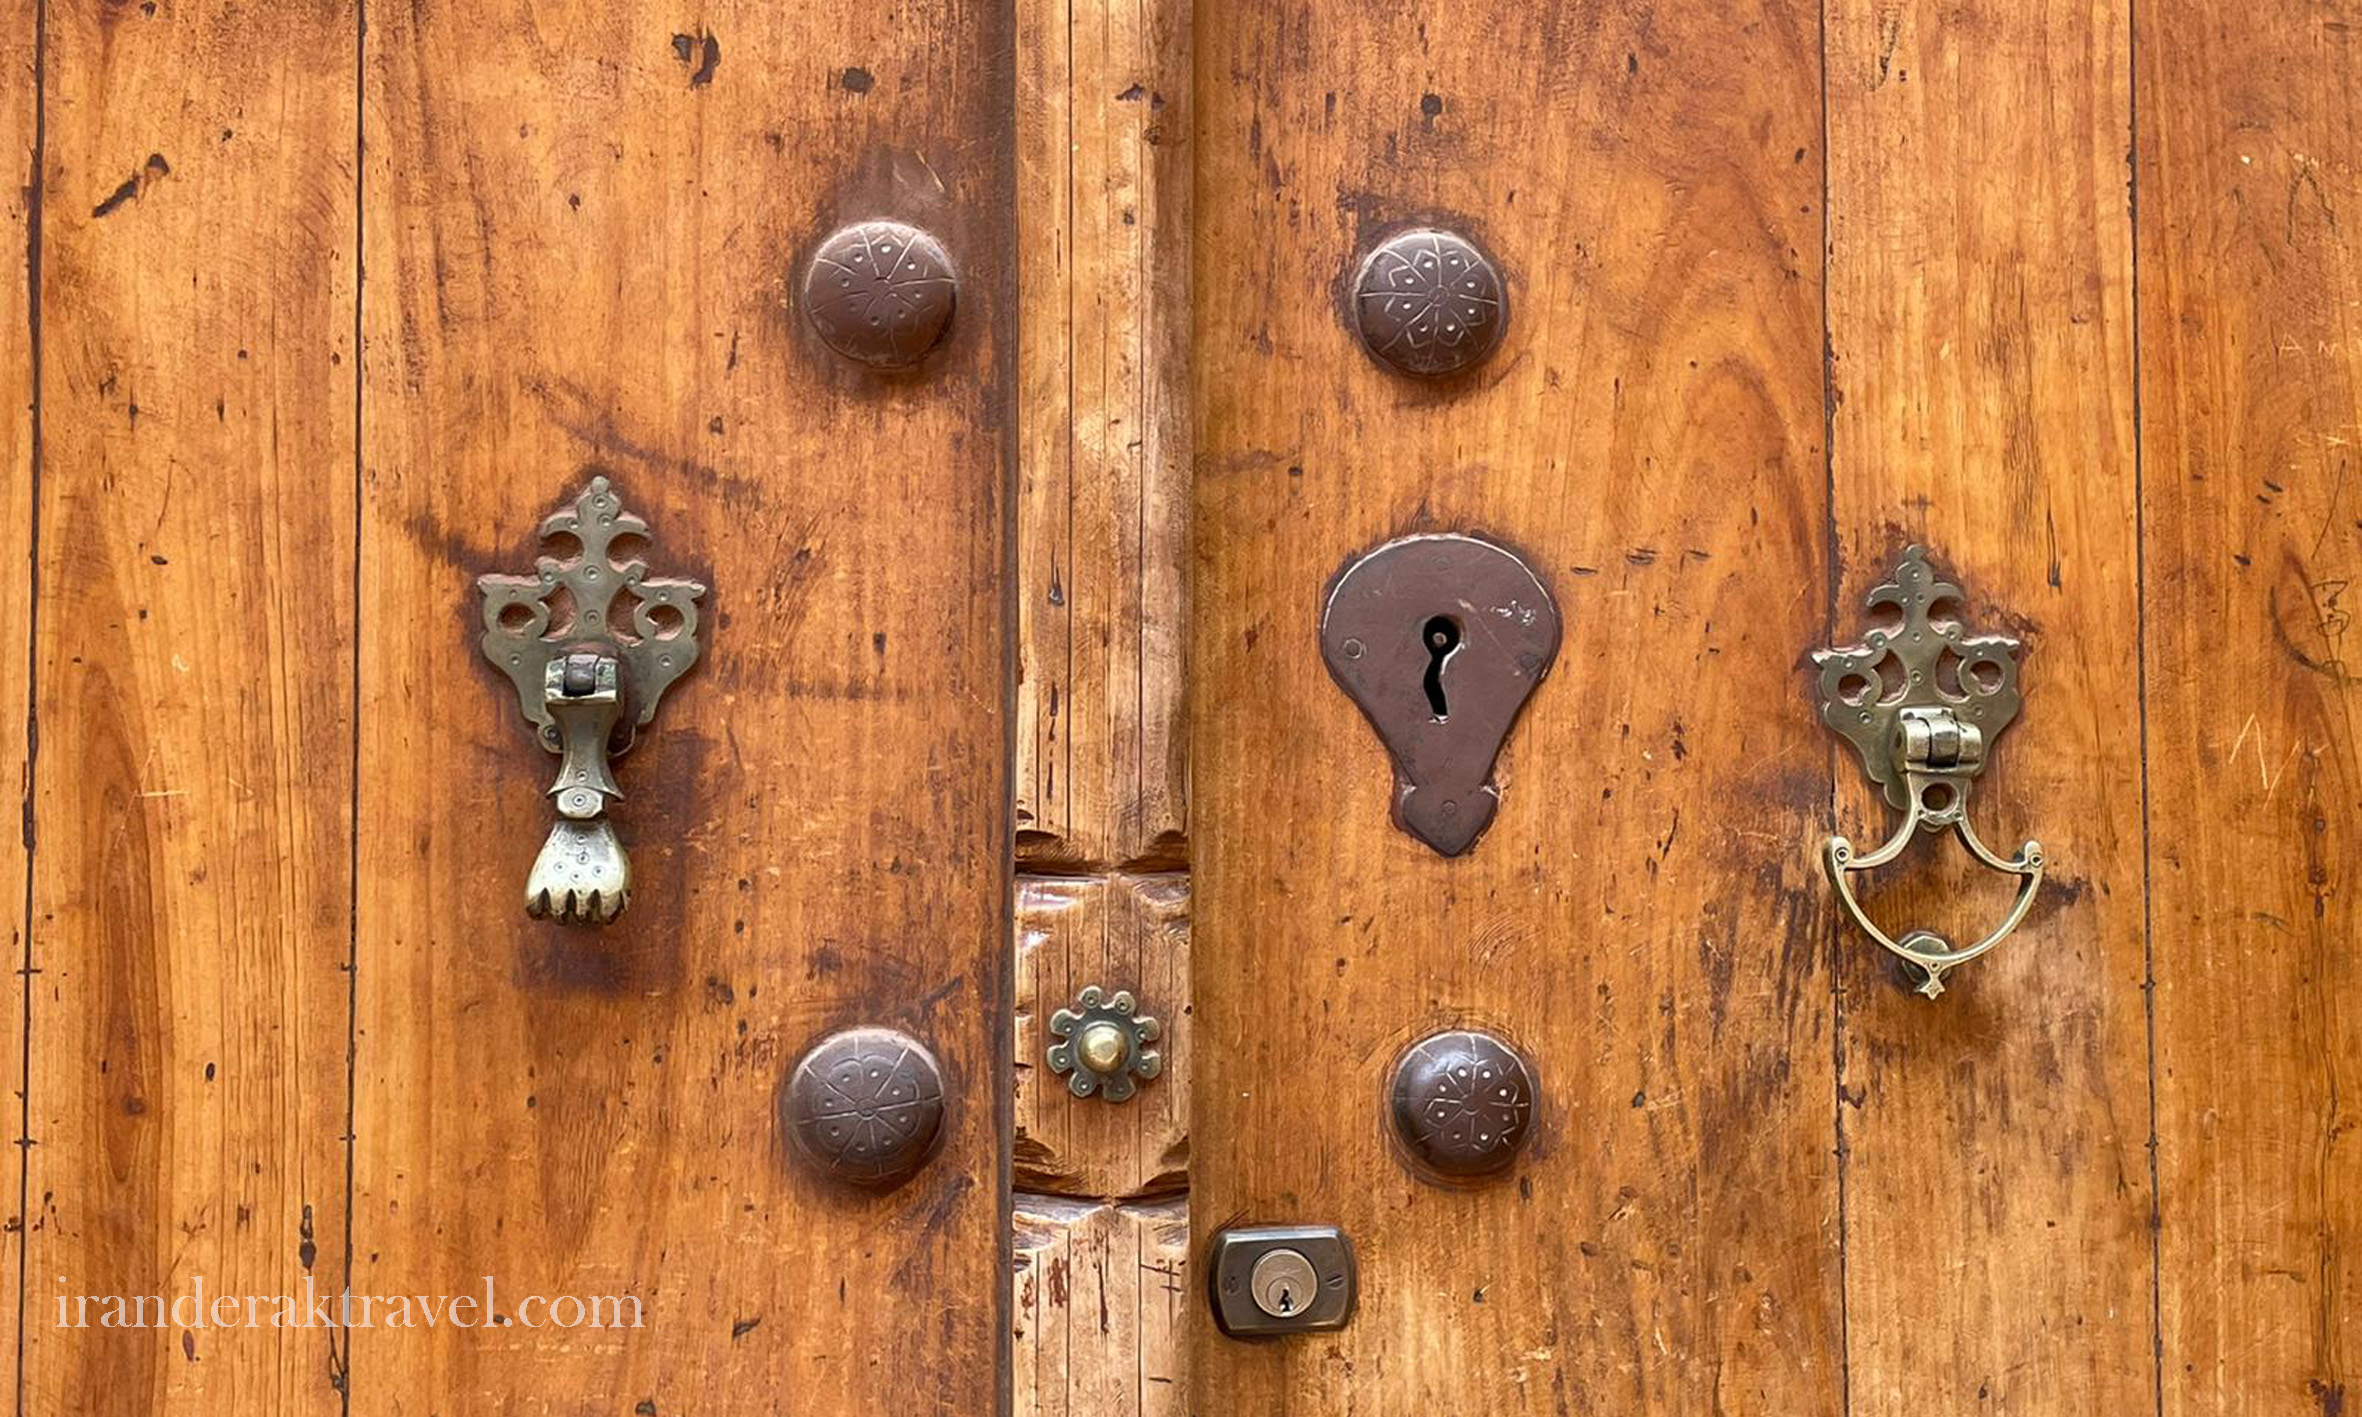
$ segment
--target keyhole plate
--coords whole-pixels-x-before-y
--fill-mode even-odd
[[[1555,660],[1561,637],[1560,617],[1546,586],[1521,557],[1497,543],[1469,534],[1421,534],[1385,542],[1351,561],[1326,589],[1319,638],[1330,673],[1361,709],[1387,749],[1394,768],[1393,818],[1399,827],[1447,857],[1469,851],[1496,814],[1500,791],[1492,776],[1496,757],[1524,706]]]

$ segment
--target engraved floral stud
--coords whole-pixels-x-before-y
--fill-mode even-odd
[[[1448,1181],[1467,1181],[1503,1170],[1511,1164],[1528,1137],[1536,1088],[1531,1070],[1516,1050],[1503,1040],[1481,1031],[1455,1030],[1432,1035],[1413,1044],[1397,1062],[1388,1100],[1392,1119],[1402,1145],[1425,1172]]]
[[[1421,228],[1397,233],[1370,251],[1356,275],[1354,309],[1357,330],[1368,353],[1398,373],[1419,377],[1444,377],[1461,372],[1485,360],[1500,343],[1507,326],[1507,302],[1498,269],[1475,244],[1457,232],[1438,228]]]
[[[958,284],[946,250],[930,233],[895,221],[869,221],[847,226],[829,235],[812,258],[803,286],[804,311],[817,333],[840,356],[874,368],[896,370],[914,366],[941,340],[953,317]]]
[[[1143,1046],[1161,1038],[1161,1025],[1155,1017],[1139,1016],[1133,994],[1119,990],[1111,996],[1095,984],[1080,991],[1074,1009],[1059,1009],[1051,1018],[1048,1029],[1060,1041],[1047,1048],[1047,1060],[1053,1072],[1066,1077],[1069,1089],[1077,1098],[1098,1094],[1110,1103],[1121,1103],[1134,1095],[1138,1081],[1152,1080],[1162,1072],[1162,1055]]]

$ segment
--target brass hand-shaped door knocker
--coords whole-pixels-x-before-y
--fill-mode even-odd
[[[1983,767],[1990,745],[2015,717],[2022,703],[2018,682],[2018,640],[2002,635],[1970,636],[1957,618],[1963,597],[1959,587],[1937,580],[1921,547],[1908,548],[1891,581],[1875,588],[1866,599],[1870,609],[1899,611],[1899,621],[1867,630],[1861,644],[1817,651],[1819,708],[1823,722],[1855,746],[1871,779],[1906,817],[1886,843],[1860,857],[1843,835],[1828,837],[1823,850],[1825,868],[1847,913],[1865,933],[1921,971],[1920,993],[1933,997],[1943,992],[1943,974],[1995,947],[2024,920],[2042,880],[2045,856],[2038,841],[2026,840],[2014,859],[2000,857],[1979,838],[1965,815],[1971,784]],[[1915,930],[1896,940],[1867,918],[1849,878],[1895,859],[1918,833],[1954,829],[1968,850],[1987,867],[2020,878],[2015,902],[1999,926],[1973,944],[1955,946],[1933,931]]]
[[[622,510],[620,498],[604,476],[594,477],[567,507],[543,519],[538,535],[555,553],[539,557],[535,575],[484,575],[477,581],[484,598],[482,650],[512,681],[543,746],[561,759],[550,793],[559,816],[528,877],[526,904],[529,915],[598,924],[613,920],[629,903],[629,859],[605,811],[609,801],[622,798],[608,761],[631,748],[638,728],[652,722],[663,691],[697,662],[698,601],[707,588],[693,580],[650,578],[645,561],[614,559],[613,546],[621,537],[648,539],[644,520]],[[617,600],[629,595],[628,611],[618,620]]]

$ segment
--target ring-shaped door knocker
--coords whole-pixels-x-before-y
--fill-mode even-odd
[[[1882,846],[1859,856],[1848,837],[1832,834],[1823,845],[1823,864],[1845,910],[1861,931],[1920,972],[1919,992],[1932,998],[1944,991],[1944,974],[1994,948],[2023,922],[2039,889],[2046,861],[2039,841],[2027,840],[2013,857],[2003,857],[1981,841],[1966,813],[1972,783],[1984,766],[1989,746],[2021,708],[2016,639],[1999,635],[1970,636],[1957,616],[1963,597],[1959,587],[1937,579],[1921,547],[1909,547],[1890,581],[1873,589],[1866,601],[1873,612],[1892,606],[1900,622],[1869,629],[1860,644],[1817,651],[1819,710],[1824,723],[1856,746],[1868,774],[1906,818]],[[1852,877],[1896,859],[1919,832],[1938,833],[1950,828],[1981,864],[2019,879],[2015,901],[1999,925],[1972,943],[1956,946],[1935,931],[1913,930],[1897,938],[1871,920],[1854,891]]]

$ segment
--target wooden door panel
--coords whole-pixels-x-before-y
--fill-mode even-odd
[[[1993,747],[1969,809],[1982,836],[2004,850],[2038,837],[2050,874],[2028,922],[1932,1002],[1897,986],[1897,968],[1850,930],[1840,942],[1839,1070],[1851,1411],[1861,1414],[1969,1410],[1973,1401],[2038,1412],[2131,1411],[2154,1404],[2144,968],[2130,238],[2125,159],[2130,123],[2126,7],[2109,0],[2043,9],[1835,3],[1829,21],[1829,299],[1835,624],[1846,640],[1866,621],[1862,598],[1913,541],[1967,591],[1970,622],[2023,639],[2024,712]],[[1974,940],[2003,915],[2015,884],[1975,866],[1951,839],[1928,838],[1886,876],[1869,909],[1894,931],[1923,926]],[[1845,750],[1839,768],[1838,830],[1877,838],[1892,820]]]
[[[24,1342],[18,1398],[23,1411],[100,1413],[339,1412],[343,1361],[338,1332],[175,1322],[149,1327],[106,1326],[105,1300],[210,1295],[333,1295],[345,1268],[353,735],[356,11],[340,3],[252,8],[53,3],[40,7],[38,506],[2,505],[12,543],[38,528],[38,583],[14,623],[38,626],[31,671],[39,731],[23,839],[36,851],[28,892]],[[60,1322],[59,1294],[100,1302]]]
[[[0,508],[0,562],[15,568],[5,573],[10,591],[22,591],[29,608],[34,562],[32,516],[38,436],[38,272],[35,235],[42,168],[36,143],[39,115],[36,15],[22,7],[0,26],[0,151],[26,155],[27,182],[0,188],[0,246],[8,251],[6,276],[0,276],[0,328],[25,334],[0,346]],[[18,1195],[5,1198],[6,1179],[0,1179],[0,1274],[23,1273],[26,1226],[22,1190],[30,1117],[24,1106],[30,1057],[25,1044],[33,978],[30,921],[20,912],[12,922],[13,950],[20,971],[18,995],[0,1002],[0,1056],[20,1059],[17,1085]],[[30,802],[29,715],[30,675],[0,677],[0,763],[14,765],[13,795],[19,802]],[[0,832],[0,881],[24,880],[30,846],[29,831]],[[28,614],[15,617],[0,648],[6,663],[30,663],[33,626]],[[0,1305],[0,1347],[14,1349],[23,1341],[23,1299]]]
[[[359,1283],[375,1292],[472,1292],[488,1272],[522,1293],[631,1295],[644,1305],[644,1330],[377,1331],[356,1342],[355,1409],[372,1413],[748,1410],[974,1412],[994,1407],[1004,1308],[1008,878],[1006,609],[1010,263],[1009,54],[1005,7],[938,0],[900,7],[720,5],[700,15],[642,3],[428,5],[371,15],[367,61],[368,419],[363,517],[360,1042],[355,1229]],[[603,933],[527,923],[520,888],[548,823],[548,758],[530,742],[512,690],[476,654],[475,574],[531,566],[533,526],[596,470],[652,525],[651,564],[707,583],[704,657],[618,772],[638,879],[630,911]],[[774,1116],[775,1091],[812,1041],[859,1022],[913,1033],[944,1063],[949,1118],[942,1152],[908,1186],[877,1197],[820,1182],[793,1162]],[[795,277],[814,244],[843,221],[907,219],[941,238],[961,280],[952,333],[920,369],[891,377],[856,370],[823,347],[796,306]]]
[[[2353,1410],[2362,1391],[2362,1271],[2350,1259],[2362,1230],[2362,1166],[2351,1102],[2362,1085],[2362,1023],[2357,1023],[2357,808],[2362,802],[2352,584],[2362,560],[2362,250],[2347,214],[2362,195],[2353,19],[2333,8],[2267,7],[2233,17],[2198,3],[2140,5],[2138,170],[2148,758],[2150,769],[2163,1412],[2314,1415]]]
[[[1393,7],[1290,3],[1200,6],[1196,299],[1198,431],[1194,798],[1199,842],[1193,1222],[1198,1252],[1225,1224],[1335,1222],[1360,1246],[1361,1310],[1338,1334],[1250,1346],[1198,1326],[1193,1381],[1207,1411],[1836,1411],[1841,1393],[1827,912],[1807,841],[1826,826],[1830,751],[1800,697],[1799,656],[1824,631],[1829,581],[1822,435],[1818,16],[1810,5],[1681,2],[1633,10],[1513,3],[1457,6],[1448,24]],[[1398,533],[1464,528],[1514,543],[1552,587],[1566,630],[1558,662],[1502,754],[1500,815],[1470,855],[1446,861],[1390,824],[1386,753],[1323,667],[1315,631],[1324,587],[1345,558]],[[1375,234],[1420,219],[1468,228],[1505,267],[1512,313],[1506,343],[1473,379],[1447,390],[1402,381],[1365,357],[1342,321],[1344,281]],[[1379,1102],[1395,1054],[1418,1036],[1461,1022],[1503,1031],[1538,1065],[1542,1102],[1537,1140],[1511,1176],[1483,1190],[1445,1191],[1414,1180],[1391,1159]]]

